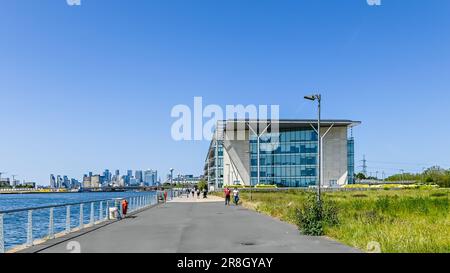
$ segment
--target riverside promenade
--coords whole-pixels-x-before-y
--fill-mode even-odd
[[[211,196],[207,199],[188,198],[184,196],[135,214],[124,220],[111,223],[67,237],[49,241],[44,244],[30,248],[24,252],[59,253],[66,253],[73,252],[75,244],[75,250],[82,253],[248,253],[347,253],[359,251],[334,241],[321,237],[312,237],[300,235],[296,227],[250,210],[234,206],[226,207],[222,198]]]

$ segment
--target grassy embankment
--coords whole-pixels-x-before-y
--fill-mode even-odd
[[[324,226],[325,235],[362,250],[366,250],[368,243],[374,241],[380,243],[382,252],[393,253],[450,253],[450,189],[441,189],[423,188],[421,189],[386,190],[377,190],[342,192],[331,192],[323,193],[324,202],[334,202],[338,210],[339,225],[331,227]],[[296,225],[296,211],[304,205],[308,192],[297,190],[291,190],[287,192],[253,192],[251,202],[249,192],[242,192],[241,197],[244,206]]]

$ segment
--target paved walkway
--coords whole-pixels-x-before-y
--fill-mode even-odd
[[[225,207],[221,198],[211,197],[207,200],[185,197],[147,210],[137,214],[132,218],[110,224],[44,250],[41,252],[54,253],[68,252],[67,247],[68,243],[74,241],[78,242],[83,253],[110,252],[128,252],[137,253],[141,252],[160,253],[202,253],[211,252],[215,253],[278,252],[284,253],[311,252],[315,253],[326,252],[359,252],[354,249],[324,238],[301,236],[295,227],[272,218],[240,207]]]

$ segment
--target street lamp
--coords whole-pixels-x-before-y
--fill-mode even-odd
[[[305,96],[303,97],[307,100],[314,101],[318,100],[318,123],[317,127],[318,143],[318,179],[317,194],[317,198],[320,203],[321,199],[321,190],[320,190],[322,182],[321,167],[321,135],[320,131],[321,125],[321,95],[319,94],[314,94],[316,95]]]
[[[402,182],[404,182],[404,174],[405,170],[404,169],[400,169]]]
[[[172,168],[168,171],[170,171],[170,182],[172,186],[173,183],[173,175],[174,169]]]

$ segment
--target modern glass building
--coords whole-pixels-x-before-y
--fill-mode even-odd
[[[205,176],[207,179],[209,185],[215,185],[220,188],[223,186],[224,182],[223,175],[224,171],[223,152],[223,141],[215,141],[211,146],[209,150],[205,165],[204,172]]]
[[[225,185],[241,185],[274,184],[280,187],[307,187],[317,185],[318,175],[318,136],[316,132],[317,121],[311,120],[281,120],[276,123],[261,125],[257,121],[241,120],[223,121],[223,125],[219,126],[211,143],[206,159],[204,174],[210,185],[219,188]],[[322,145],[322,187],[340,186],[353,183],[354,179],[354,137],[348,137],[348,129],[361,123],[359,122],[344,120],[324,120],[321,125]]]

